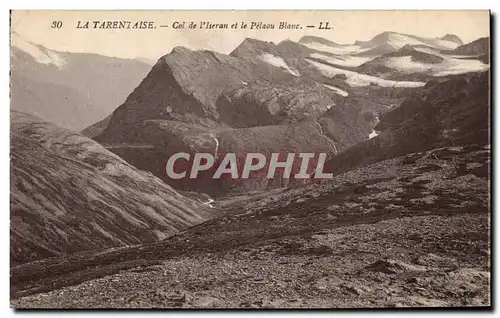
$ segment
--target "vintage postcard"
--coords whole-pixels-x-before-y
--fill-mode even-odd
[[[11,308],[391,308],[466,307],[491,308],[490,86],[490,11],[11,11],[10,264]]]

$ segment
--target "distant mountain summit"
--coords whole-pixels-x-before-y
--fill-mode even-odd
[[[236,57],[248,57],[255,56],[255,54],[266,53],[271,53],[276,54],[276,44],[272,42],[267,42],[254,39],[250,38],[247,38],[231,52],[230,55]]]
[[[368,41],[357,41],[355,44],[363,48],[367,48],[372,49],[378,47],[392,47],[395,51],[400,49],[406,45],[422,45],[441,50],[448,49],[455,49],[460,43],[456,42],[456,38],[450,39],[450,37],[436,38],[429,38],[406,34],[389,31],[377,35]]]
[[[65,57],[63,52],[60,52],[48,49],[42,45],[36,44],[26,40],[18,34],[16,32],[12,32],[11,37],[11,44],[13,51],[12,53],[14,61],[21,57],[18,51],[26,53],[37,62],[41,64],[49,65],[53,65],[59,68],[63,68],[67,61]]]
[[[440,38],[441,40],[450,41],[458,44],[461,45],[463,44],[462,40],[456,35],[452,34],[447,34]]]
[[[441,62],[445,59],[438,55],[432,54],[424,51],[420,51],[415,47],[410,44],[409,43],[396,52],[385,55],[385,57],[400,57],[407,56],[411,57],[411,61],[431,64],[436,64]]]
[[[318,43],[330,46],[336,47],[340,46],[344,46],[343,44],[339,44],[327,39],[321,37],[313,36],[302,36],[298,42],[298,43],[303,44]]]

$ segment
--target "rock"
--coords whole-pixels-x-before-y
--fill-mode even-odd
[[[488,55],[489,53],[490,40],[488,37],[484,37],[469,43],[460,46],[454,50],[449,52],[452,54],[461,55]]]
[[[410,300],[414,302],[415,304],[420,305],[426,307],[443,307],[447,306],[447,302],[439,299],[433,299],[416,296],[410,296]]]
[[[408,271],[426,271],[425,267],[408,264],[401,262],[402,261],[383,259],[385,260],[379,260],[363,268],[372,271],[379,272],[387,274],[395,274],[399,272]]]
[[[357,295],[358,295],[358,296],[362,294],[362,290],[360,288],[353,286],[346,286],[344,287],[346,291],[352,294]]]
[[[456,260],[453,258],[440,256],[432,253],[422,255],[417,258],[415,262],[420,265],[427,266],[447,267],[451,267],[456,265]]]
[[[260,308],[264,305],[264,301],[261,299],[253,301],[249,301],[241,302],[239,306],[239,307],[252,308]]]
[[[407,237],[407,238],[411,240],[418,241],[416,242],[421,242],[423,239],[422,235],[421,235],[417,233],[413,233],[411,234]]]

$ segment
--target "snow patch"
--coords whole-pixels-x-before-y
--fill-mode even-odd
[[[415,50],[424,53],[426,53],[438,56],[444,56],[436,49],[435,49],[428,47],[414,47]]]
[[[393,47],[398,50],[407,45],[418,45],[431,46],[437,49],[442,50],[450,50],[454,49],[459,46],[457,43],[450,41],[439,39],[426,38],[414,37],[402,34],[394,33],[389,35],[387,43]]]
[[[219,141],[217,137],[214,135],[216,134],[210,133],[210,137],[212,137],[215,143],[214,156],[216,159],[217,157],[219,146]]]
[[[445,55],[443,56],[457,59],[465,59],[478,58],[482,56],[480,55]]]
[[[300,74],[296,71],[291,69],[282,58],[268,53],[259,56],[258,58],[263,61],[267,63],[276,67],[285,69],[286,71],[295,76],[299,76]]]
[[[471,72],[476,72],[488,70],[489,66],[478,60],[460,59],[445,57],[441,63],[435,64],[431,64],[412,61],[411,56],[405,56],[401,57],[394,57],[387,59],[386,66],[393,68],[406,73],[425,72],[435,76],[442,76],[460,74]]]
[[[325,52],[332,53],[338,55],[344,55],[358,53],[368,50],[366,49],[362,49],[360,46],[356,45],[347,45],[334,47],[318,43],[309,43],[305,44],[302,44],[312,49]]]
[[[309,63],[318,68],[323,75],[328,77],[332,77],[336,75],[340,75],[344,74],[347,78],[346,82],[352,86],[367,86],[373,83],[374,84],[383,87],[421,87],[425,85],[425,82],[402,81],[398,81],[388,80],[352,71],[341,69],[306,59]]]
[[[374,59],[374,57],[365,57],[345,55],[341,56],[329,56],[317,53],[312,53],[310,57],[323,60],[331,64],[350,67],[356,67]]]
[[[371,139],[379,135],[375,130],[371,130],[373,131],[369,134],[369,139]]]
[[[341,89],[330,85],[324,84],[322,85],[332,90],[336,93],[342,96],[347,97],[348,95],[349,94],[345,91]]]
[[[211,198],[209,198],[208,201],[203,203],[205,205],[209,206],[210,208],[214,208],[214,206],[212,204],[215,200]]]
[[[25,40],[19,36],[13,33],[12,38],[12,46],[13,46],[23,51],[33,57],[38,63],[45,64],[53,64],[59,68],[61,68],[66,64],[66,60],[60,54],[56,52],[34,44]]]

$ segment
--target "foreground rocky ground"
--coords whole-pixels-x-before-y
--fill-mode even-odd
[[[488,233],[486,215],[465,214],[451,217],[435,216],[408,217],[369,224],[342,227],[333,231],[324,231],[297,239],[280,240],[253,248],[238,249],[225,254],[211,253],[189,257],[177,257],[146,267],[140,267],[59,290],[23,298],[12,303],[16,307],[57,307],[72,308],[85,307],[124,308],[147,307],[290,307],[384,307],[423,306],[427,307],[454,306],[485,306],[489,304],[489,268],[487,264],[487,250],[476,238]]]
[[[18,308],[134,308],[168,307],[279,308],[397,307],[490,306],[490,290],[489,147],[469,146],[437,149],[388,160],[342,174],[325,183],[274,191],[265,196],[251,196],[227,199],[218,203],[226,212],[225,216],[208,221],[155,244],[118,249],[95,253],[86,252],[63,258],[54,258],[11,268],[11,306]]]

